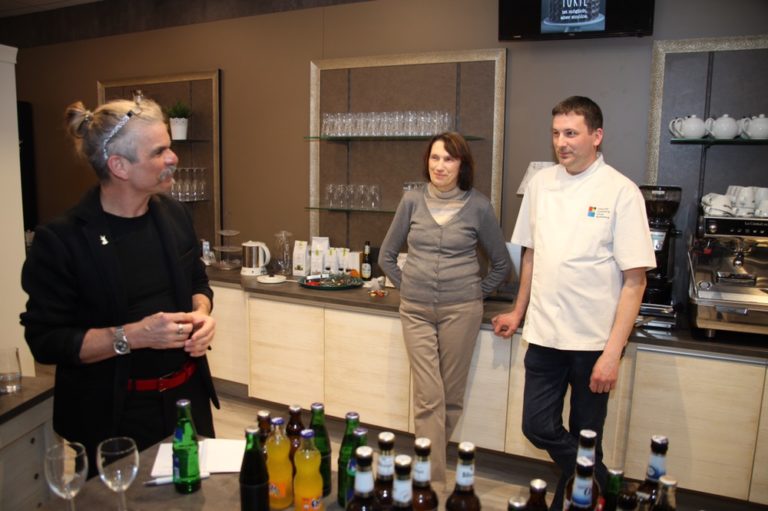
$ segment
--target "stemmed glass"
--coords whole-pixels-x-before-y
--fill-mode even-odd
[[[105,483],[107,487],[118,494],[118,510],[127,511],[125,492],[135,479],[139,466],[139,457],[135,441],[128,437],[116,437],[104,440],[97,447],[97,465],[101,480]]]
[[[68,501],[69,511],[75,511],[74,498],[86,482],[88,471],[88,461],[85,447],[81,443],[63,441],[55,444],[48,448],[45,455],[45,475],[49,486],[56,495]]]

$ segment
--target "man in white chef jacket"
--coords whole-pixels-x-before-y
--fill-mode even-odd
[[[523,432],[534,445],[546,450],[562,471],[551,509],[562,509],[565,482],[574,472],[580,429],[591,429],[597,433],[596,476],[603,489],[607,479],[601,444],[609,393],[616,385],[621,357],[639,310],[646,283],[646,271],[656,265],[642,194],[634,183],[606,163],[598,150],[603,138],[602,113],[598,105],[586,97],[572,96],[553,107],[552,140],[559,164],[539,171],[528,183],[511,241],[526,248],[522,258],[519,293],[512,311],[493,318],[494,333],[506,337],[513,335],[525,316],[522,338],[530,344],[525,358],[526,373],[523,412]],[[562,421],[564,397],[569,386],[571,390],[571,410],[567,430]]]

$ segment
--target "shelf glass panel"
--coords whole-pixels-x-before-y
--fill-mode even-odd
[[[304,208],[307,210],[325,211],[338,212],[349,212],[372,213],[385,213],[390,214],[395,213],[395,207],[384,207],[377,209],[348,208],[335,207],[323,206],[308,206]]]
[[[743,138],[725,139],[703,138],[693,139],[673,138],[669,141],[673,144],[702,145],[768,145],[768,139],[741,139]]]
[[[419,141],[429,140],[435,135],[419,135],[415,136],[403,135],[387,135],[385,136],[305,136],[304,139],[308,141],[337,141],[341,142],[348,141]],[[479,140],[483,140],[482,137],[470,135],[465,135],[464,138],[468,141]]]

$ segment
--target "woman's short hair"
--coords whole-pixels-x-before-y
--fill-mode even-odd
[[[69,105],[65,111],[65,125],[68,133],[74,142],[77,153],[88,161],[101,181],[108,181],[110,174],[106,163],[110,155],[119,154],[133,162],[137,161],[135,129],[136,124],[166,123],[161,107],[154,100],[142,99],[140,103],[128,100],[114,100],[101,105],[92,112],[86,109],[81,100]]]
[[[442,141],[445,149],[451,156],[460,160],[460,165],[457,185],[460,189],[465,191],[472,188],[474,179],[474,160],[467,142],[463,136],[457,132],[445,132],[434,136],[430,141],[424,156],[424,165],[423,174],[427,181],[430,181],[429,166],[429,161],[433,145],[438,141]]]

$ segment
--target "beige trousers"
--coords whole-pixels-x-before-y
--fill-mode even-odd
[[[400,314],[404,339],[410,362],[413,382],[413,410],[416,437],[427,437],[432,441],[431,462],[431,479],[438,485],[446,485],[446,450],[447,444],[461,416],[467,380],[474,348],[482,319],[483,307],[482,300],[452,304],[435,305],[411,302],[401,298]]]

